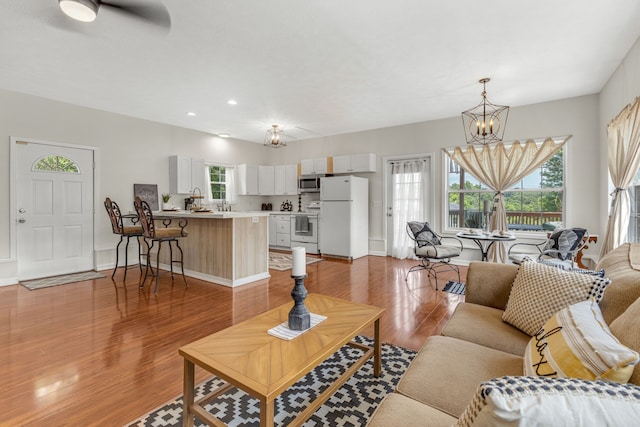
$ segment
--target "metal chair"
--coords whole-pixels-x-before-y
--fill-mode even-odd
[[[463,250],[463,246],[460,240],[454,237],[444,237],[439,235],[432,230],[428,222],[421,222],[413,221],[407,223],[407,232],[414,243],[414,253],[421,263],[410,268],[405,278],[406,281],[410,272],[422,270],[427,270],[429,276],[433,274],[436,290],[438,290],[437,279],[437,273],[444,271],[453,271],[457,273],[459,283],[460,279],[460,274],[458,266],[450,263],[452,258],[460,256]],[[450,245],[443,244],[444,241],[452,241]]]
[[[585,247],[589,240],[589,234],[587,230],[583,228],[569,228],[567,229],[557,228],[543,241],[531,243],[517,243],[511,246],[508,251],[508,259],[515,264],[519,265],[526,256],[534,260],[566,269],[572,269],[576,268],[575,262],[577,254]],[[528,252],[526,249],[522,253],[523,248],[529,248]]]
[[[138,221],[138,216],[129,214],[123,216],[118,204],[107,197],[104,202],[104,205],[108,214],[112,227],[112,232],[120,236],[120,239],[116,247],[116,260],[114,269],[111,278],[113,279],[119,263],[119,248],[125,237],[126,237],[125,255],[125,268],[123,280],[126,280],[127,271],[129,267],[128,262],[128,247],[130,238],[135,237],[138,243],[138,265],[142,275],[142,266],[140,261],[141,257],[141,247],[139,238],[143,236],[142,225],[137,225]],[[129,226],[124,226],[124,220],[127,219],[131,221],[133,225]]]
[[[140,199],[140,197],[136,197],[134,203],[135,208],[141,223],[143,231],[143,235],[147,247],[146,254],[146,267],[144,276],[139,288],[143,288],[147,278],[149,269],[156,279],[155,282],[154,294],[158,291],[159,264],[160,253],[163,242],[168,242],[169,246],[169,263],[172,282],[174,279],[173,264],[179,264],[181,269],[181,273],[186,286],[188,285],[184,272],[183,261],[183,252],[178,240],[188,234],[185,228],[187,224],[187,220],[183,218],[179,220],[179,227],[169,227],[172,221],[171,218],[163,218],[162,220],[164,227],[156,227],[154,220],[153,214],[147,202]],[[150,255],[152,250],[156,242],[158,243],[158,248],[156,256],[156,270],[155,275],[151,266]],[[181,254],[179,259],[174,259],[172,245],[173,241]],[[151,245],[148,244],[151,240]]]

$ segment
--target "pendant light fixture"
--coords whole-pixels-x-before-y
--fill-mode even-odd
[[[284,139],[284,131],[279,128],[277,124],[273,124],[271,129],[267,130],[265,138],[264,145],[274,148],[278,148],[283,147],[287,145]]]
[[[59,0],[59,6],[66,15],[76,20],[83,22],[91,22],[95,20],[98,12],[99,4],[99,0]]]
[[[509,107],[507,106],[495,105],[488,101],[486,91],[486,85],[490,80],[490,78],[483,78],[478,81],[483,85],[482,98],[481,103],[470,109],[462,112],[462,117],[466,140],[469,145],[474,143],[484,145],[496,142],[502,141],[508,117]]]

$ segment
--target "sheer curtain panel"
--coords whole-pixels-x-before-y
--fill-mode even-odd
[[[601,250],[601,257],[613,249],[625,242],[628,229],[630,214],[630,202],[627,190],[640,166],[640,96],[633,103],[626,106],[617,117],[610,122],[607,133],[608,161],[609,174],[615,189],[612,194],[612,202],[604,241]]]
[[[405,161],[393,161],[391,170],[393,190],[393,238],[391,255],[396,258],[403,259],[416,256],[413,253],[413,242],[409,237],[406,231],[407,221],[425,221],[425,186],[426,160],[407,160]]]

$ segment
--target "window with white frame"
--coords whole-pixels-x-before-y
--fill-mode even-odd
[[[565,192],[564,175],[565,168],[563,150],[560,150],[539,168],[504,193],[504,200],[509,230],[518,231],[543,232],[552,230],[557,227],[562,225],[564,217],[564,196]],[[453,229],[460,228],[484,228],[486,219],[485,206],[492,207],[494,192],[479,181],[449,158],[446,172],[447,178],[447,228]]]
[[[206,167],[207,171],[206,172],[208,183],[208,198],[212,201],[222,201],[224,200],[228,202],[232,201],[234,192],[233,183],[234,170],[231,166],[216,164],[207,164]]]

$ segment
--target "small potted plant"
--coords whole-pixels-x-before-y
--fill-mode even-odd
[[[165,210],[171,210],[172,208],[172,206],[168,203],[171,197],[171,195],[167,193],[168,194],[162,194],[162,198],[163,202],[162,209]]]

